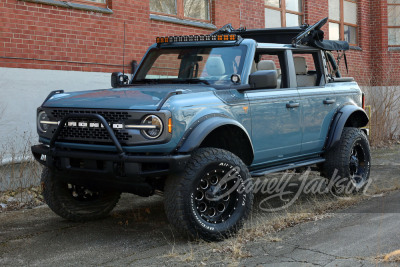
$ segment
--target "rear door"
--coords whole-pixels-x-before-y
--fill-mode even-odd
[[[304,51],[293,50],[293,57],[295,65],[297,86],[300,97],[302,118],[301,124],[302,134],[302,143],[301,154],[305,155],[319,153],[322,151],[328,132],[331,121],[337,108],[336,97],[330,87],[326,86],[326,81],[324,69],[324,65],[321,51],[317,50],[312,51],[308,50]]]

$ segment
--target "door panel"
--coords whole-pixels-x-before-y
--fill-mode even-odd
[[[263,163],[285,159],[299,154],[301,150],[301,137],[300,117],[301,113],[300,108],[296,103],[300,104],[300,99],[297,89],[275,89],[257,90],[249,91],[246,93],[250,103],[252,122],[252,139],[255,152],[254,165],[259,165]]]
[[[302,117],[302,130],[303,134],[302,145],[302,154],[317,153],[322,150],[327,136],[329,127],[337,106],[336,102],[336,98],[330,87],[313,87],[311,88],[299,88],[299,92],[301,101]]]

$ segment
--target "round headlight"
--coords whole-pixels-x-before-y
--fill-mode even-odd
[[[141,131],[144,136],[148,138],[153,139],[158,138],[162,133],[163,129],[163,125],[162,121],[158,116],[154,115],[148,115],[142,120],[141,124],[147,126],[151,126],[147,129],[144,129]]]
[[[50,120],[45,112],[46,111],[42,111],[38,113],[37,123],[38,129],[42,132],[46,132],[48,130],[49,126],[49,124],[48,123],[44,123],[42,122],[47,122]]]

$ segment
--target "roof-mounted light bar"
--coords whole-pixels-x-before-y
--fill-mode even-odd
[[[179,36],[175,36],[157,37],[156,39],[156,43],[159,44],[165,43],[186,42],[192,42],[213,41],[237,41],[239,37],[235,34],[219,34],[217,35],[193,35]]]

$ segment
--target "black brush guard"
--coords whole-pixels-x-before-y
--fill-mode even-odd
[[[140,195],[151,195],[154,188],[147,182],[146,178],[153,177],[160,177],[168,174],[181,172],[184,168],[190,156],[189,154],[169,155],[134,155],[125,153],[123,148],[105,119],[100,114],[67,114],[61,121],[50,141],[49,145],[41,144],[32,146],[31,149],[34,156],[37,161],[51,169],[59,176],[69,181],[101,186],[114,187],[122,191],[134,193]],[[67,122],[71,118],[77,119],[81,118],[98,120],[103,125],[110,137],[116,149],[116,152],[107,152],[75,150],[67,150],[56,146],[57,139]],[[154,167],[143,170],[143,165]],[[73,161],[80,162],[79,166],[72,164]],[[88,168],[82,167],[81,163],[89,165]]]

